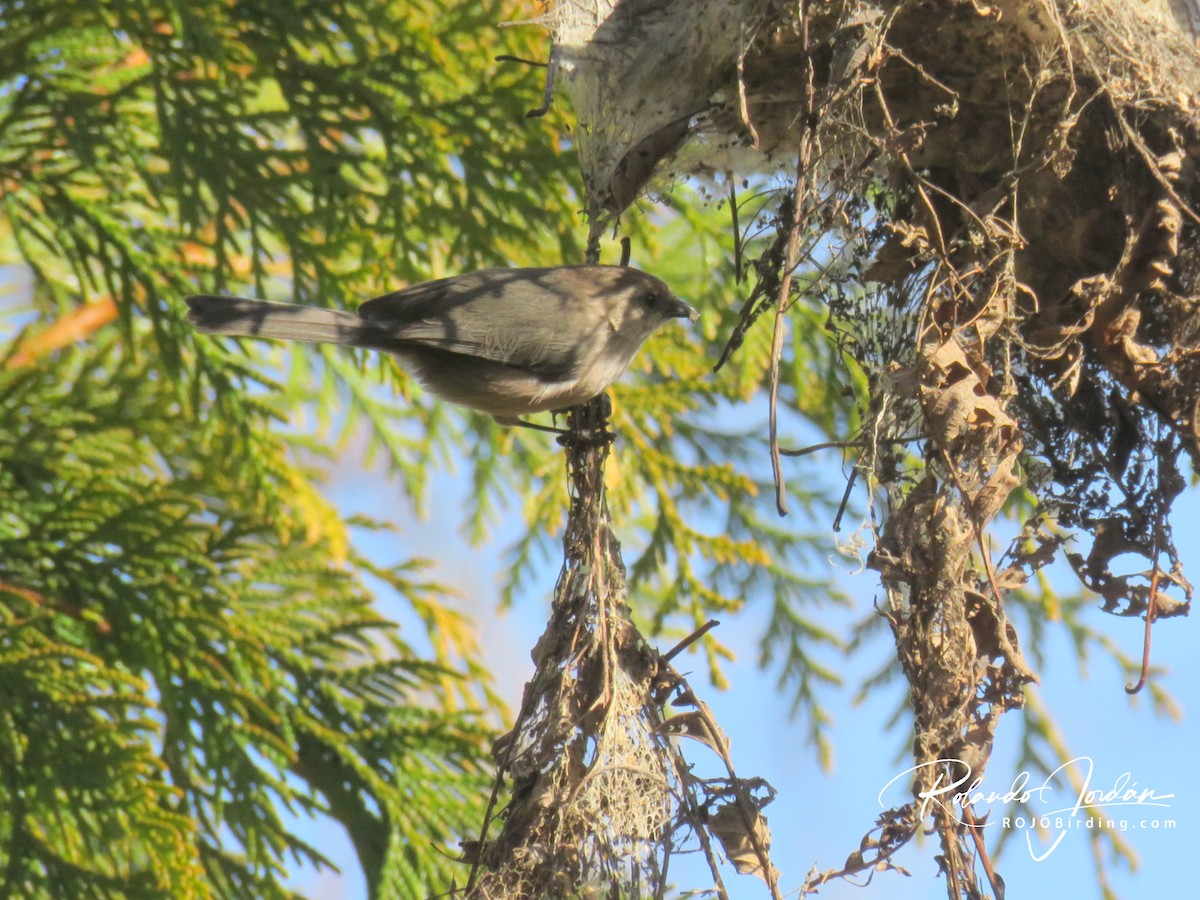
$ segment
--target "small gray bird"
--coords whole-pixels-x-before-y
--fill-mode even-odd
[[[546,268],[489,269],[415,285],[365,302],[357,313],[240,298],[203,295],[186,297],[190,320],[199,332],[345,345],[395,353],[433,393],[450,401],[485,412],[504,424],[517,424],[520,416],[582,404],[598,395],[624,372],[638,349],[654,330],[673,317],[696,321],[697,311],[674,296],[662,280],[638,270],[615,266],[567,266]]]

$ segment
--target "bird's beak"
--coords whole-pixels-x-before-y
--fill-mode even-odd
[[[691,306],[678,298],[674,298],[670,310],[670,317],[686,318],[691,322],[695,322],[699,317],[699,312]]]

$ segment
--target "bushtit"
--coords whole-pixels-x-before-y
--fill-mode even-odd
[[[207,295],[188,296],[189,318],[199,332],[339,344],[390,352],[401,358],[431,391],[444,399],[485,412],[504,424],[517,424],[519,416],[582,404],[594,398],[622,374],[645,339],[665,321],[677,317],[695,320],[698,312],[680,300],[657,277],[623,266],[565,266],[548,268],[490,269],[415,285],[365,302],[356,313],[281,303]]]

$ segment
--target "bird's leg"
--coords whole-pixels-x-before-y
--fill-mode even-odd
[[[564,429],[552,426],[548,426],[515,418],[512,422],[503,423],[518,427],[527,428],[533,430],[555,434],[561,436],[566,435],[568,432]]]

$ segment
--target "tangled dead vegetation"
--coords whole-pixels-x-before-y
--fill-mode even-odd
[[[533,651],[536,672],[526,687],[515,727],[494,744],[497,783],[480,839],[464,845],[463,860],[472,866],[464,891],[448,894],[478,899],[665,896],[672,859],[682,852],[701,852],[709,863],[715,897],[728,897],[717,861],[721,851],[739,873],[759,876],[774,898],[781,898],[777,871],[769,859],[770,835],[763,809],[775,794],[762,779],[737,777],[729,753],[729,743],[711,712],[672,665],[670,660],[715,622],[665,654],[652,649],[629,618],[621,551],[611,529],[602,480],[609,442],[602,431],[607,414],[603,397],[588,407],[571,411],[566,444],[572,499],[564,542],[564,561],[549,622]],[[695,774],[675,738],[689,737],[699,752],[715,754],[725,774],[708,779]]]
[[[839,347],[867,377],[856,470],[871,487],[876,538],[871,564],[881,573],[899,660],[911,686],[919,790],[939,775],[935,760],[958,759],[982,770],[1001,713],[1023,704],[1023,685],[1034,680],[1004,602],[1060,550],[1109,612],[1151,622],[1188,612],[1193,592],[1172,536],[1170,509],[1200,458],[1200,61],[1189,29],[1190,0],[1134,4],[1117,0],[623,0],[563,0],[549,14],[556,41],[553,65],[578,115],[578,143],[596,236],[643,191],[677,175],[702,175],[734,184],[753,172],[786,171],[766,240],[749,247],[756,281],[730,339],[727,356],[765,313],[774,323],[777,368],[789,309],[799,293],[824,300]],[[936,812],[949,897],[980,897],[983,877],[1001,891],[965,811]],[[880,867],[922,824],[908,806],[882,817],[877,834],[842,869],[810,877],[809,889],[831,877]],[[1034,511],[1010,550],[994,559],[985,536],[988,522],[1019,489]],[[775,448],[780,508],[785,508],[779,448]]]

